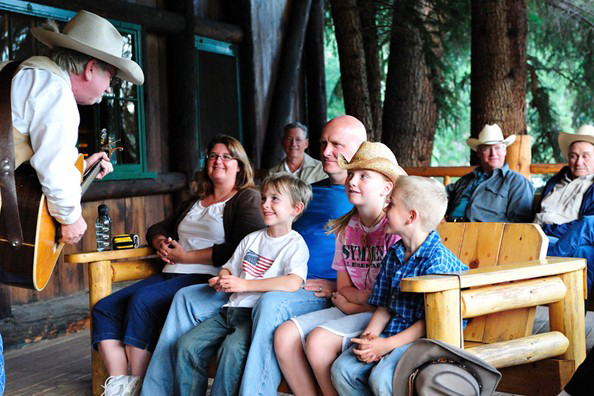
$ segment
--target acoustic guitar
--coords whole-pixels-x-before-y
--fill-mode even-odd
[[[18,248],[13,248],[7,240],[3,216],[3,210],[0,214],[0,283],[40,291],[44,289],[48,283],[64,245],[59,239],[61,238],[60,225],[49,213],[45,196],[42,191],[36,172],[27,162],[21,165],[15,172],[15,178],[18,202],[18,206],[23,236],[23,244]],[[83,195],[101,170],[100,161],[95,164],[83,175],[84,163],[84,158],[81,153],[76,162],[76,167],[81,173],[81,189]],[[108,157],[113,150],[108,147]]]

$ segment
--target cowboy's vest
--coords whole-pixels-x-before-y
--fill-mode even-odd
[[[13,134],[15,153],[15,167],[18,168],[22,163],[27,161],[32,157],[33,153],[30,141],[30,138],[28,134],[24,134],[13,127]],[[32,68],[46,70],[51,72],[65,80],[66,78],[62,70],[57,64],[53,62],[50,58],[42,56],[34,56],[23,61],[18,67],[17,72],[23,69]],[[5,66],[8,62],[0,63],[0,70]]]

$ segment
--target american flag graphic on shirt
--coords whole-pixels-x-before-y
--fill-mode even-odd
[[[274,261],[259,255],[250,249],[249,248],[244,257],[242,263],[242,270],[246,273],[256,278],[261,278],[264,274],[270,267]]]

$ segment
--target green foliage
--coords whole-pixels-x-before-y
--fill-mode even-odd
[[[559,131],[574,131],[581,125],[594,122],[594,2],[590,0],[528,0],[527,18],[528,22],[527,55],[528,68],[527,101],[527,131],[533,138],[533,162],[564,162],[556,142]],[[435,91],[439,114],[432,158],[432,166],[468,164],[469,150],[464,141],[470,136],[470,44],[471,40],[470,5],[469,0],[433,0],[408,3],[420,10],[429,10],[428,16],[414,18],[415,27],[420,29],[425,45],[426,58],[436,81]],[[328,10],[326,18],[326,73],[329,117],[344,113],[340,80],[340,71],[332,21]],[[377,20],[384,84],[389,49],[390,29],[392,22],[393,0],[377,0]],[[441,47],[435,47],[436,42],[441,43]]]

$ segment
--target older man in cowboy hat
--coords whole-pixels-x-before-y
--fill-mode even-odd
[[[550,242],[548,254],[552,256],[579,257],[588,259],[588,290],[594,279],[594,126],[584,125],[575,133],[559,133],[559,146],[564,156],[568,161],[568,165],[563,168],[546,183],[534,222],[540,224],[545,233],[549,236]]]
[[[523,176],[511,170],[505,162],[506,148],[514,142],[516,137],[512,135],[504,139],[501,129],[497,124],[485,126],[477,138],[467,138],[467,145],[478,154],[480,165],[470,173],[462,177],[455,183],[447,186],[449,201],[446,217],[446,221],[499,222],[527,222],[531,220],[531,212],[534,188],[530,182]]]
[[[62,242],[75,243],[83,236],[87,226],[82,216],[80,201],[80,174],[74,165],[78,152],[76,146],[80,118],[77,105],[91,105],[99,102],[103,94],[111,92],[111,81],[114,76],[141,85],[144,80],[143,72],[136,63],[123,57],[123,38],[112,24],[105,19],[86,11],[81,11],[66,24],[62,33],[51,23],[44,27],[35,27],[31,29],[33,36],[51,49],[48,57],[40,56],[31,57],[18,65],[11,84],[11,107],[16,168],[24,161],[30,161],[38,176],[48,203],[49,212],[61,225]],[[99,178],[114,170],[105,153],[95,153],[85,160],[86,168],[100,160],[102,169]]]
[[[324,171],[322,162],[311,157],[305,151],[309,144],[307,133],[307,127],[299,122],[293,122],[288,124],[284,128],[282,142],[282,146],[286,156],[280,163],[274,166],[269,170],[269,174],[281,172],[289,173],[308,184],[317,182],[326,179],[328,176]]]

